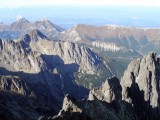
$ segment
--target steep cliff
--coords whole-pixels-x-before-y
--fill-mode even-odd
[[[160,96],[159,86],[160,74],[159,76],[160,70],[160,62],[155,53],[149,53],[149,54],[144,56],[143,59],[141,59],[133,60],[129,65],[126,71],[125,72],[123,77],[121,81],[122,89],[122,100],[124,100],[131,104],[133,104],[133,106],[138,115],[142,119],[152,119],[150,118],[158,119],[159,115],[159,108],[160,100],[159,102]]]
[[[75,118],[75,114],[79,114],[76,116],[79,120],[83,115],[84,119],[109,120],[148,120],[146,119],[153,120],[159,120],[160,115],[159,100],[160,99],[159,92],[160,94],[159,87],[159,82],[160,64],[159,60],[160,60],[156,55],[156,54],[152,52],[140,59],[133,60],[129,65],[122,78],[121,82],[116,78],[107,79],[105,83],[104,83],[99,87],[92,90],[91,90],[89,95],[88,100],[74,101],[76,100],[69,99],[66,103],[65,99],[63,105],[62,109],[58,115],[51,118],[54,119],[61,120],[62,118],[66,120],[70,120]],[[74,105],[70,104],[74,102]]]

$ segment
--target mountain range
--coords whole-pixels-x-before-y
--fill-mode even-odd
[[[160,29],[158,28],[142,28],[130,27],[122,26],[110,25],[102,26],[98,27],[94,26],[80,24],[76,26],[71,28],[63,33],[62,38],[69,41],[81,43],[89,45],[93,47],[95,47],[102,50],[103,51],[107,54],[108,51],[117,52],[121,51],[124,53],[118,55],[121,56],[126,53],[128,56],[129,58],[130,54],[132,56],[138,57],[137,56],[146,54],[150,51],[156,51],[159,55],[159,39],[160,41],[159,33]],[[116,54],[113,56],[117,56]]]
[[[24,18],[21,18],[14,22],[9,25],[5,25],[4,23],[0,24],[0,38],[3,39],[10,39],[10,40],[22,38],[22,36],[36,29],[40,31],[49,38],[55,40],[70,41],[76,43],[80,43],[85,45],[89,47],[99,54],[100,54],[114,58],[125,57],[133,58],[142,57],[142,55],[146,54],[151,51],[155,51],[158,55],[159,53],[159,39],[160,41],[159,33],[160,29],[158,28],[141,28],[124,26],[112,25],[107,25],[98,27],[89,25],[79,24],[67,30],[65,30],[61,27],[55,24],[50,22],[49,20],[45,18],[40,20],[33,23],[30,22]]]
[[[107,60],[100,57],[90,49],[84,46],[74,43],[67,41],[55,41],[51,40],[44,35],[38,30],[34,30],[29,33],[25,35],[19,40],[0,40],[0,64],[1,86],[2,96],[1,104],[5,102],[5,106],[11,115],[16,119],[37,119],[46,112],[50,113],[55,114],[60,110],[63,100],[65,94],[69,94],[75,98],[80,99],[85,98],[88,94],[90,89],[97,86],[100,86],[106,79],[118,74],[118,71],[115,70],[117,63],[111,64],[110,59]],[[23,103],[21,103],[20,99],[24,99]],[[21,113],[17,112],[21,110]],[[33,114],[30,116],[31,112]]]
[[[10,25],[0,24],[0,98],[0,119],[4,120],[20,120],[24,119],[29,120],[44,120],[48,119],[63,120],[70,120],[74,119],[79,120],[148,120],[158,120],[160,116],[159,79],[160,66],[159,49],[159,29],[139,28],[110,25],[99,27],[81,24],[66,30],[50,22],[49,20],[45,19],[32,23],[31,23],[23,17]],[[157,51],[157,54],[149,51]]]
[[[0,24],[0,33],[1,39],[7,39],[11,40],[16,39],[22,38],[21,37],[29,32],[30,32],[36,29],[37,30],[39,30],[44,34],[49,37],[55,34],[64,30],[64,29],[55,24],[51,23],[48,19],[44,18],[40,20],[33,23],[29,22],[28,20],[24,18],[19,18],[21,19],[18,19],[14,22],[9,25],[4,24]]]

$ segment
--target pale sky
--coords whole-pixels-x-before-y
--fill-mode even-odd
[[[56,4],[61,5],[101,5],[118,6],[149,6],[156,7],[154,6],[160,7],[160,0],[0,0],[0,7],[16,7],[31,6],[48,5],[58,5]]]

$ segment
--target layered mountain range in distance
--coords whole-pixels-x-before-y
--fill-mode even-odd
[[[124,26],[111,25],[99,26],[100,27],[95,26],[80,24],[68,29],[65,29],[51,22],[47,19],[42,19],[33,23],[30,22],[24,18],[22,18],[8,25],[1,23],[0,26],[0,108],[0,119],[5,120],[44,120],[48,119],[61,120],[140,120],[159,120],[160,116],[160,87],[159,83],[160,79],[160,60],[159,56],[160,52],[160,28],[140,28]]]

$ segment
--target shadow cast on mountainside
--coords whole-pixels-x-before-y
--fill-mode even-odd
[[[47,64],[49,66],[47,66],[50,71],[52,71],[53,74],[57,76],[57,78],[61,79],[61,88],[63,91],[64,95],[67,94],[68,94],[73,97],[77,99],[81,99],[85,97],[86,96],[88,96],[89,92],[89,90],[88,89],[83,87],[84,86],[77,85],[75,79],[75,75],[78,71],[79,69],[79,65],[75,63],[65,64],[63,60],[57,55],[44,55],[43,53],[42,57]],[[53,71],[53,70],[56,70],[57,73],[55,74]]]
[[[69,94],[77,99],[81,99],[89,94],[89,90],[83,87],[76,84],[75,81],[75,73],[78,72],[79,66],[78,64],[74,63],[69,64],[65,64],[63,60],[57,55],[43,55],[45,54],[41,55],[42,58],[45,62],[47,66],[47,69],[40,70],[42,71],[38,73],[26,73],[21,71],[15,72],[10,71],[4,68],[0,67],[0,75],[17,76],[22,79],[23,79],[27,82],[32,83],[41,83],[46,85],[46,84],[51,87],[52,87],[53,84],[53,87],[57,87],[57,89],[59,89],[58,86],[62,90],[64,94]],[[56,73],[52,72],[56,69],[57,72]]]
[[[77,106],[80,108],[84,108],[84,107],[86,103],[88,107],[83,110],[83,112],[84,112],[91,117],[92,117],[91,113],[97,114],[102,120],[104,118],[100,115],[104,113],[104,111],[102,110],[110,111],[109,114],[114,116],[114,115],[118,118],[122,119],[123,120],[159,120],[160,116],[160,108],[158,107],[153,107],[150,105],[150,101],[145,101],[144,96],[144,91],[140,90],[139,86],[138,85],[134,80],[134,78],[133,77],[133,82],[131,86],[132,87],[127,88],[127,96],[132,99],[132,103],[128,103],[127,101],[122,100],[122,89],[120,85],[120,83],[117,87],[119,88],[116,93],[116,89],[114,90],[113,90],[116,95],[115,94],[116,99],[110,103],[104,102],[106,101],[102,101],[98,100],[95,96],[95,99],[91,101],[87,101],[77,102]],[[109,84],[111,85],[112,84],[112,80]],[[89,111],[88,113],[88,109],[92,109]],[[112,87],[110,88],[115,88],[113,87]],[[98,113],[97,111],[98,108]]]
[[[25,96],[22,96],[24,100],[29,98],[27,97],[32,94],[32,90],[34,92],[36,97],[35,98],[34,106],[39,106],[40,108],[39,113],[43,113],[43,107],[41,110],[41,106],[43,106],[51,109],[51,115],[53,115],[57,114],[62,107],[63,101],[65,94],[68,94],[77,99],[81,99],[88,95],[89,94],[89,90],[83,87],[76,84],[75,82],[75,78],[74,74],[78,71],[79,67],[80,66],[74,63],[68,64],[64,64],[64,62],[59,56],[55,55],[41,55],[42,59],[46,62],[47,68],[48,69],[42,69],[41,72],[37,73],[27,73],[20,71],[15,72],[7,70],[7,69],[0,67],[0,76],[16,76],[27,85],[26,94]],[[57,69],[57,73],[53,73],[54,69]],[[5,101],[6,100],[2,101],[5,102]],[[20,96],[22,95],[17,95]]]
[[[111,111],[119,118],[126,120],[159,120],[160,116],[160,110],[159,106],[155,107],[154,108],[151,104],[151,102],[150,98],[147,102],[145,99],[145,92],[139,88],[138,84],[135,82],[135,78],[133,73],[131,73],[133,77],[132,80],[133,80],[131,86],[129,87],[127,87],[126,93],[126,97],[131,99],[130,102],[130,103],[124,100],[122,100],[122,89],[120,85],[119,83],[117,83],[116,82],[117,87],[116,86],[112,86],[112,81],[110,82],[109,80],[108,82],[112,89],[116,99],[110,103],[104,102],[106,101],[101,101],[101,102],[107,109]],[[152,73],[150,71],[149,73],[149,84],[151,84],[152,77]],[[96,97],[95,100],[91,102],[93,102],[98,100]],[[149,93],[150,96],[153,94]],[[120,89],[117,89],[118,88]]]
[[[144,98],[144,92],[145,91],[141,90],[140,89],[137,83],[136,83],[134,78],[133,77],[133,82],[130,88],[127,88],[128,94],[128,96],[132,99],[133,107],[133,108],[137,115],[139,119],[140,120],[159,120],[160,116],[160,108],[158,107],[152,107],[150,104],[151,101],[149,99],[147,102]]]

